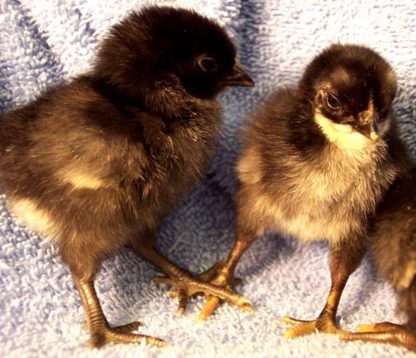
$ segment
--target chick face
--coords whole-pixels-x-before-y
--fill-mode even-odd
[[[163,16],[157,17],[160,22],[157,26],[157,32],[155,36],[156,43],[165,45],[158,50],[164,54],[160,61],[160,66],[174,73],[181,81],[186,90],[197,97],[206,98],[213,97],[227,86],[254,86],[254,82],[241,66],[236,57],[236,51],[235,47],[225,32],[217,23],[194,12],[169,8],[163,8]],[[170,24],[175,24],[174,30],[165,28]]]
[[[392,102],[396,91],[396,81],[394,73],[391,67],[383,58],[373,51],[364,47],[353,45],[333,45],[314,59],[307,69],[301,82],[315,110],[315,119],[327,136],[355,143],[358,141],[364,145],[366,141],[375,142],[387,132],[392,119],[390,114]]]
[[[242,68],[236,60],[236,49],[224,30],[214,21],[198,14],[190,10],[153,6],[131,14],[122,22],[114,27],[102,45],[96,63],[96,72],[109,79],[111,84],[133,92],[135,86],[162,82],[173,76],[178,79],[187,92],[194,96],[201,98],[212,98],[220,91],[227,86],[254,86],[254,82]]]

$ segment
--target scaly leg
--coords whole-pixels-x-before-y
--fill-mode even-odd
[[[343,290],[351,273],[355,271],[362,259],[364,251],[361,241],[350,241],[342,242],[339,246],[331,248],[330,255],[330,262],[331,286],[326,304],[317,319],[312,321],[308,321],[300,320],[289,317],[283,317],[281,321],[293,325],[294,327],[286,331],[284,337],[291,338],[311,334],[316,332],[329,333],[343,335],[345,332],[339,328],[336,323],[336,314],[337,310]]]
[[[160,339],[148,336],[129,333],[132,331],[137,329],[141,323],[137,322],[133,322],[122,326],[111,328],[106,320],[96,293],[92,279],[86,280],[78,278],[74,275],[74,280],[81,296],[83,305],[86,313],[87,319],[86,323],[91,335],[90,346],[93,347],[99,347],[109,342],[118,343],[138,343],[143,342],[160,347],[166,346],[168,344]]]

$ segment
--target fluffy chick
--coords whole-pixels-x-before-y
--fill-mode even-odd
[[[374,324],[359,325],[359,332],[343,337],[348,340],[359,340],[388,343],[405,347],[416,352],[416,167],[411,172],[399,178],[390,189],[378,209],[374,224],[370,231],[371,245],[373,255],[379,274],[392,285],[398,296],[398,310],[406,316],[407,322],[402,325],[386,322]]]
[[[255,239],[270,231],[297,238],[303,242],[326,240],[330,245],[329,265],[332,283],[325,307],[315,321],[302,321],[287,317],[282,320],[295,326],[286,332],[285,337],[293,337],[312,333],[317,331],[332,333],[341,332],[336,324],[336,313],[342,292],[349,276],[359,265],[363,256],[368,219],[391,184],[407,165],[407,152],[397,134],[391,106],[396,90],[395,74],[389,64],[379,55],[370,49],[362,46],[337,44],[331,46],[314,58],[307,68],[297,87],[278,90],[262,106],[249,124],[245,134],[245,142],[237,168],[239,183],[237,194],[237,223],[235,244],[226,262],[217,268],[210,282],[230,288],[236,265],[241,256]],[[212,298],[201,313],[200,319],[207,318],[215,309],[220,299]]]
[[[241,298],[226,291],[201,283],[157,252],[154,246],[156,230],[165,216],[194,183],[200,178],[213,152],[218,133],[221,107],[214,97],[226,86],[252,86],[253,82],[236,61],[236,50],[226,33],[217,23],[192,11],[163,7],[151,7],[130,14],[125,20],[114,26],[101,44],[93,71],[43,94],[34,102],[8,113],[2,120],[0,130],[0,185],[5,192],[10,210],[31,228],[54,239],[64,262],[68,265],[81,296],[91,336],[91,346],[99,346],[107,342],[146,342],[157,345],[165,344],[161,339],[129,333],[138,327],[137,321],[121,327],[109,327],[94,289],[94,279],[104,259],[126,244],[131,245],[139,255],[159,267],[182,292],[215,292],[228,301],[243,304]]]

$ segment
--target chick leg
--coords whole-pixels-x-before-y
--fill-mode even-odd
[[[110,327],[104,315],[96,293],[92,279],[86,280],[73,275],[77,287],[81,296],[83,305],[87,316],[87,327],[89,328],[91,336],[90,345],[92,348],[101,346],[108,342],[119,343],[139,343],[143,341],[151,345],[162,347],[168,345],[163,340],[153,337],[129,333],[139,327],[140,323],[138,322],[133,322],[122,326],[110,328]]]
[[[342,335],[342,339],[346,341],[353,341],[357,340],[369,342],[382,343],[386,343],[398,346],[402,346],[412,351],[416,352],[416,336],[413,330],[409,329],[406,325],[400,325],[387,322],[380,323],[361,325],[357,328],[359,332],[353,333],[347,333]]]
[[[363,246],[357,242],[351,242],[342,243],[336,247],[332,247],[330,253],[330,261],[329,265],[331,277],[331,287],[326,304],[317,319],[312,321],[308,321],[300,320],[289,317],[283,317],[282,321],[286,323],[295,326],[286,331],[284,337],[291,338],[311,334],[317,332],[337,334],[342,335],[346,332],[337,327],[336,320],[336,314],[343,290],[351,273],[358,267],[362,259],[364,252]]]
[[[223,264],[216,264],[210,269],[206,273],[202,274],[202,280],[207,281],[216,286],[223,287],[232,292],[231,284],[236,281],[234,274],[236,267],[241,257],[251,245],[256,237],[252,235],[245,234],[241,229],[237,229],[236,239],[232,249],[225,263]],[[206,304],[198,316],[198,320],[201,321],[205,320],[212,315],[220,304],[220,297],[209,296]],[[246,305],[243,309],[248,312],[252,311],[251,305]]]
[[[138,254],[162,270],[167,276],[160,277],[156,277],[155,280],[157,283],[168,284],[174,287],[178,293],[179,306],[177,312],[179,316],[185,311],[188,300],[188,298],[198,293],[202,293],[206,295],[210,295],[217,296],[230,303],[243,308],[251,304],[244,298],[233,292],[231,292],[224,288],[209,284],[193,276],[186,271],[180,268],[171,261],[158,252],[152,245],[138,241],[135,241],[131,244]],[[152,240],[147,241],[152,243]]]

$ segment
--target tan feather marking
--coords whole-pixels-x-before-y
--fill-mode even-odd
[[[416,262],[413,261],[406,265],[406,268],[403,274],[402,271],[398,280],[397,289],[399,290],[403,290],[409,288],[416,275]]]
[[[75,189],[87,189],[96,190],[104,186],[104,184],[102,180],[98,178],[93,175],[79,170],[69,169],[65,169],[58,172],[58,176],[63,182],[71,184]]]
[[[29,229],[48,236],[53,237],[53,233],[54,223],[48,213],[44,210],[39,208],[37,204],[33,201],[28,199],[8,199],[8,207],[13,214],[20,221]]]
[[[237,172],[240,180],[245,183],[251,184],[255,184],[261,181],[261,176],[260,165],[261,157],[253,147],[249,147],[243,154],[242,158],[239,162],[237,166]]]

